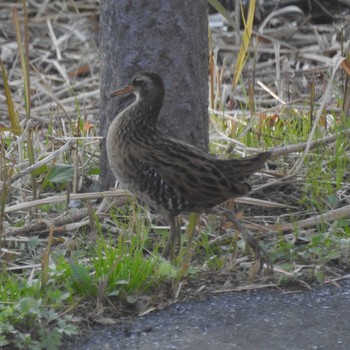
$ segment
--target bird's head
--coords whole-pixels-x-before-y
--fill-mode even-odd
[[[123,88],[115,91],[111,93],[110,97],[124,95],[130,93],[135,94],[137,98],[147,99],[151,103],[155,99],[162,101],[164,96],[164,85],[163,80],[158,74],[151,72],[141,72],[134,76],[130,84]]]

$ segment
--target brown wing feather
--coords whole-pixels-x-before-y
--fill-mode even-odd
[[[255,156],[240,159],[222,160],[217,159],[187,144],[168,138],[166,140],[158,137],[153,139],[149,145],[144,145],[139,158],[145,173],[152,177],[157,184],[157,193],[153,196],[159,200],[161,197],[158,192],[167,192],[168,197],[170,192],[177,197],[174,201],[174,206],[183,207],[183,211],[188,209],[193,211],[207,209],[215,206],[225,201],[230,198],[241,196],[249,193],[250,187],[244,180],[249,175],[259,169],[269,156],[268,152],[259,154]]]

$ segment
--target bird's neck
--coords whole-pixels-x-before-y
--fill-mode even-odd
[[[161,107],[162,107],[162,99],[148,99],[147,97],[137,96],[135,101],[126,109],[120,115],[124,122],[128,123],[134,130],[134,133],[138,131],[143,132],[156,129],[156,127]]]

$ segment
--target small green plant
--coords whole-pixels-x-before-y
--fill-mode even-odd
[[[200,233],[199,240],[196,244],[196,252],[198,255],[200,260],[205,267],[210,269],[221,270],[224,264],[225,260],[225,255],[221,246],[220,245],[212,244],[210,241],[210,233],[207,228]]]
[[[43,291],[38,280],[28,284],[24,278],[20,277],[13,278],[12,274],[3,273],[0,277],[0,346],[13,345],[20,349],[57,349],[61,343],[62,334],[69,335],[77,334],[77,329],[74,323],[78,320],[71,314],[62,313],[62,307],[69,304],[70,294],[62,291],[53,283],[49,283]]]
[[[82,257],[75,257],[71,263],[61,259],[60,258],[59,265],[60,276],[64,276],[65,279],[70,281],[70,289],[73,293],[82,297],[94,297],[98,295],[103,298],[111,296],[118,296],[121,290],[128,295],[137,295],[145,292],[151,287],[154,280],[153,276],[157,265],[157,257],[151,255],[147,257],[144,253],[144,246],[148,236],[146,228],[142,220],[136,219],[128,222],[118,221],[115,222],[120,229],[120,231],[117,237],[110,234],[106,237],[102,234],[98,219],[99,218],[95,218],[98,232],[97,238],[89,252]]]

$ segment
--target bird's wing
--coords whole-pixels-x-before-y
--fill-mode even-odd
[[[170,139],[160,139],[152,141],[149,145],[144,145],[139,155],[139,161],[145,175],[150,177],[149,181],[158,181],[159,185],[162,184],[176,193],[180,193],[185,201],[193,205],[201,202],[207,206],[214,206],[232,197],[244,195],[249,191],[250,187],[245,183],[234,182],[228,178],[222,170],[217,165],[219,160],[185,143]]]

